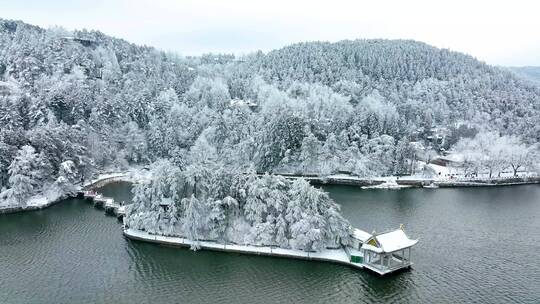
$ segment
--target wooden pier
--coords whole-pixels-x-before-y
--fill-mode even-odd
[[[82,191],[78,194],[86,200],[93,203],[94,207],[100,209],[104,209],[106,214],[115,216],[120,219],[125,215],[125,206],[118,203],[112,198],[103,196],[103,195],[92,190]]]

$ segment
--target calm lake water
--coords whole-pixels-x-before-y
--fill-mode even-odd
[[[420,240],[413,253],[414,265],[411,271],[387,277],[379,277],[370,273],[335,264],[204,251],[194,252],[187,250],[129,241],[122,236],[120,223],[84,201],[73,199],[40,211],[0,216],[0,303],[294,303],[540,303],[540,185],[487,188],[380,190],[362,190],[350,187],[332,186],[325,188],[342,207],[343,214],[358,228],[381,231],[404,224],[409,235]],[[129,185],[117,184],[104,187],[103,192],[125,202],[130,199]]]

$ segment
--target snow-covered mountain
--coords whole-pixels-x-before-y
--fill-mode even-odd
[[[23,197],[62,177],[61,164],[70,160],[75,166],[68,179],[76,182],[109,167],[123,168],[168,159],[180,167],[197,162],[219,162],[224,165],[270,171],[322,174],[347,171],[364,176],[408,174],[420,145],[431,151],[450,148],[463,137],[472,137],[480,131],[493,131],[500,136],[514,136],[527,145],[540,142],[540,88],[504,69],[490,66],[467,55],[433,47],[420,42],[404,40],[365,40],[299,43],[266,53],[258,52],[239,57],[223,54],[185,57],[134,44],[94,31],[67,31],[60,28],[44,29],[18,21],[0,20],[0,188],[16,190],[8,192]]]

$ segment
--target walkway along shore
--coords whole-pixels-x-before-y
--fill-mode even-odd
[[[308,252],[300,250],[279,248],[279,247],[245,245],[233,244],[223,244],[213,241],[193,241],[187,238],[155,235],[142,231],[124,227],[124,234],[127,239],[178,247],[191,247],[195,242],[200,249],[255,255],[260,255],[337,263],[359,269],[367,269],[380,275],[386,275],[404,269],[410,269],[413,264],[410,259],[411,255],[411,248],[419,241],[409,239],[401,228],[393,231],[373,235],[358,229],[353,229],[354,233],[350,236],[355,240],[351,246],[334,249],[325,249],[318,251]]]
[[[484,178],[457,178],[451,179],[423,178],[412,176],[393,177],[365,178],[344,174],[339,174],[326,176],[308,175],[299,175],[283,173],[272,173],[283,176],[288,179],[294,179],[303,178],[315,185],[343,185],[356,186],[368,188],[385,188],[384,185],[389,184],[387,188],[401,188],[418,187],[434,188],[438,187],[442,188],[459,187],[499,186],[519,185],[530,184],[536,184],[540,183],[540,176],[516,177]],[[258,173],[258,175],[263,175],[263,173]]]
[[[83,198],[87,201],[92,203],[95,207],[100,209],[104,209],[106,214],[116,216],[120,221],[125,215],[125,205],[118,203],[112,198],[108,197],[104,197],[104,196],[92,190],[82,191],[78,192],[78,197]]]
[[[303,178],[315,185],[342,185],[357,186],[365,188],[390,189],[395,189],[415,187],[434,188],[467,187],[502,186],[534,184],[540,184],[540,176],[518,177],[484,178],[464,178],[446,179],[420,178],[412,176],[397,177],[365,178],[344,174],[329,175],[324,177],[313,175],[299,175],[283,173],[273,173],[291,179]],[[77,193],[54,193],[51,195],[44,195],[31,197],[26,206],[10,206],[0,207],[0,214],[3,214],[44,209],[71,197],[77,197]],[[135,177],[134,172],[124,172],[112,173],[99,175],[96,179],[86,182],[79,186],[78,192],[100,187],[106,184],[119,181],[136,182],[140,177]]]

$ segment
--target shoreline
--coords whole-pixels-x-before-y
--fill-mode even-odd
[[[361,187],[363,189],[387,189],[398,190],[408,188],[453,188],[476,187],[513,186],[521,185],[540,184],[540,176],[518,177],[510,177],[478,179],[448,179],[416,178],[412,176],[404,176],[399,178],[393,177],[362,178],[350,175],[342,174],[325,176],[309,175],[302,175],[283,173],[272,173],[290,179],[303,178],[314,185],[337,185]],[[140,169],[122,172],[101,174],[95,179],[85,182],[81,185],[78,185],[75,192],[71,194],[65,193],[55,196],[50,200],[43,194],[51,189],[48,189],[41,193],[30,198],[27,202],[43,200],[48,200],[44,203],[32,204],[24,206],[10,206],[0,207],[0,215],[20,212],[41,210],[49,207],[69,198],[75,198],[78,196],[77,192],[94,189],[111,183],[124,181],[134,183],[148,177],[141,174]],[[256,173],[260,176],[264,173]]]
[[[345,174],[341,174],[325,176],[307,175],[302,175],[283,173],[272,173],[290,179],[303,178],[311,183],[315,185],[338,185],[362,187],[364,189],[392,189],[415,188],[447,188],[470,187],[481,187],[506,186],[536,184],[540,184],[540,176],[516,177],[487,178],[467,179],[449,179],[421,178],[412,176],[392,177],[385,177],[363,178]],[[259,175],[263,175],[263,173],[256,173]]]
[[[45,202],[37,204],[28,204],[25,206],[12,206],[0,207],[0,215],[7,214],[30,211],[35,211],[44,209],[57,204],[69,198],[78,198],[80,190],[81,191],[89,190],[104,186],[110,183],[126,181],[124,182],[136,182],[141,178],[137,171],[128,171],[122,172],[101,174],[96,178],[85,182],[81,185],[77,185],[73,193],[63,193],[49,198],[45,196],[45,192],[50,191],[50,188],[42,192],[31,197],[26,203],[36,200],[45,200]]]
[[[339,264],[357,269],[366,269],[381,275],[387,274],[404,269],[404,268],[389,271],[381,271],[368,265],[361,263],[355,263],[350,261],[350,256],[345,248],[333,249],[326,249],[316,252],[309,252],[292,249],[286,249],[277,247],[263,246],[228,244],[221,244],[214,241],[198,241],[200,250],[218,251],[223,252],[265,256],[272,257],[298,259],[323,262]],[[153,235],[143,231],[128,228],[123,230],[123,235],[130,240],[152,243],[167,246],[186,248],[190,248],[194,241],[179,237],[174,237],[157,235]],[[411,268],[412,264],[405,268]]]
[[[51,200],[44,204],[38,205],[15,206],[0,207],[0,215],[5,214],[9,214],[28,211],[35,211],[44,209],[57,204],[69,198],[76,197],[76,195],[74,195],[64,194],[52,200]]]

